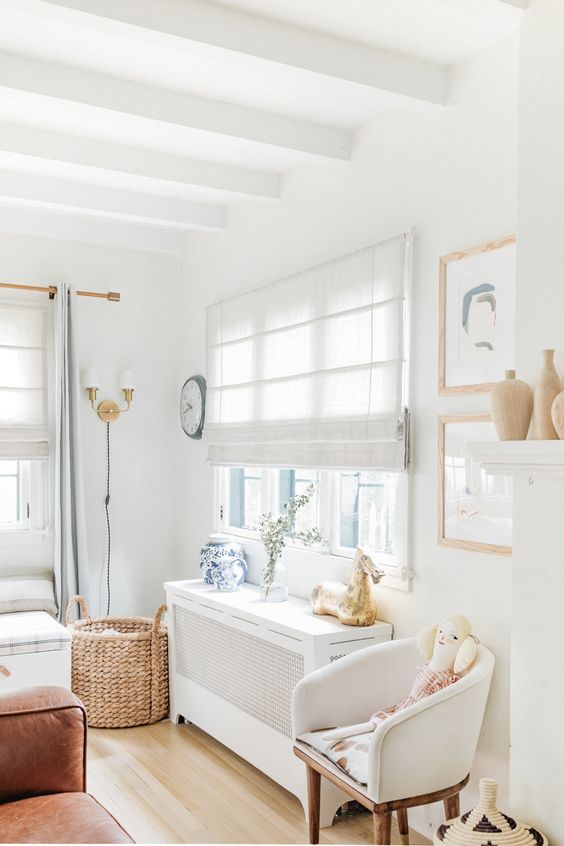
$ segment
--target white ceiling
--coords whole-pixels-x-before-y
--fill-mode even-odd
[[[130,245],[138,223],[140,245],[168,248],[187,228],[222,229],[226,225],[228,205],[237,201],[278,202],[283,174],[299,164],[346,168],[356,131],[385,108],[442,109],[448,101],[449,69],[508,34],[518,25],[524,0],[192,0],[0,0],[0,205],[36,212],[42,222],[48,214],[62,215],[56,229],[79,214],[82,236],[90,218],[122,222]]]

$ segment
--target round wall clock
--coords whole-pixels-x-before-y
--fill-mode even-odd
[[[196,375],[189,378],[185,383],[182,388],[180,396],[180,418],[182,427],[185,433],[190,437],[199,440],[202,436],[205,414],[206,382],[203,376]]]

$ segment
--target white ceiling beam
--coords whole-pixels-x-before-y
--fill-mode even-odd
[[[440,0],[445,6],[454,7],[474,17],[478,17],[486,19],[503,20],[514,20],[518,22],[522,17],[523,11],[529,7],[529,0]]]
[[[348,159],[352,144],[352,133],[345,129],[320,125],[239,106],[78,69],[7,54],[0,54],[0,86],[6,88],[94,107],[102,108],[214,135],[248,140],[270,146],[335,159]]]
[[[88,214],[106,218],[126,220],[176,228],[215,231],[225,230],[227,211],[223,206],[192,202],[178,198],[150,195],[34,174],[18,173],[10,171],[0,171],[0,202]]]
[[[143,148],[96,140],[34,128],[0,123],[0,153],[29,157],[140,177],[150,180],[154,179],[174,184],[184,189],[193,188],[199,193],[209,194],[209,198],[220,202],[227,198],[264,199],[278,199],[280,195],[280,177],[276,174],[212,162],[195,160]]]
[[[189,233],[185,231],[130,222],[101,219],[45,209],[19,207],[0,203],[0,232],[5,233],[23,234],[45,238],[120,247],[142,250],[153,250],[179,253],[185,249]],[[25,248],[29,249],[29,241],[25,241]]]
[[[203,0],[79,0],[45,0],[41,5],[94,15],[104,30],[124,33],[123,24],[137,28],[134,38],[145,37],[166,35],[201,45],[218,48],[255,58],[362,85],[409,99],[443,105],[447,98],[448,74],[445,68],[435,63],[356,43],[245,13]]]

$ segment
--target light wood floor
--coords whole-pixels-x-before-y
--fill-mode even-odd
[[[297,799],[252,766],[194,726],[175,726],[167,720],[151,726],[117,730],[89,729],[88,790],[111,812],[137,843],[307,843],[307,833],[301,805]],[[344,844],[372,843],[372,819],[369,813],[359,813],[342,819],[321,832],[321,843]],[[419,835],[412,834],[411,844],[429,843]],[[394,819],[392,843],[400,843]]]

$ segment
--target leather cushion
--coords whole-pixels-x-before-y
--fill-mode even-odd
[[[0,843],[130,843],[134,842],[112,816],[90,795],[83,793],[62,793],[25,799],[0,805]]]
[[[9,802],[35,796],[85,790],[86,734],[86,716],[81,703],[70,691],[55,687],[37,687],[0,694],[0,802]]]

